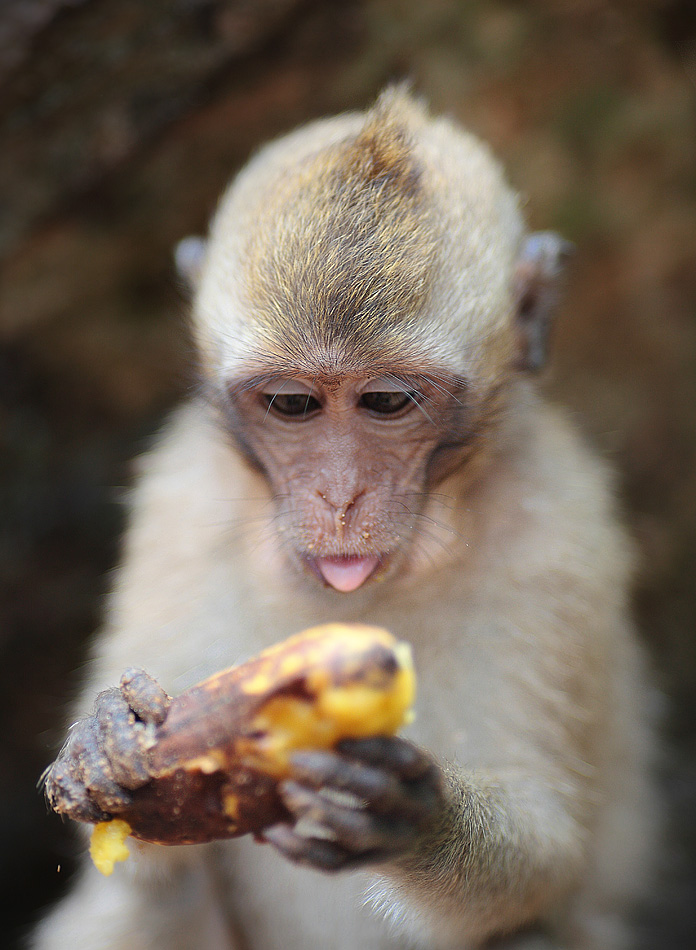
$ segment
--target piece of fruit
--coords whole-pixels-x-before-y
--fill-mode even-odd
[[[90,844],[90,855],[95,866],[103,875],[108,876],[112,874],[115,863],[125,861],[130,853],[124,842],[131,832],[131,829],[127,822],[119,819],[109,821],[101,822],[96,825],[92,834]]]
[[[394,734],[409,718],[416,685],[409,647],[383,629],[355,624],[329,624],[307,630],[269,649],[244,664],[219,672],[173,699],[160,725],[137,723],[132,713],[133,728],[150,729],[146,759],[147,782],[131,791],[129,803],[106,807],[95,798],[108,826],[116,818],[126,822],[133,837],[161,844],[197,843],[256,832],[288,817],[277,789],[278,782],[291,773],[291,754],[298,749],[329,749],[342,739]],[[69,795],[61,808],[61,789],[49,788],[49,797],[54,808],[69,814]],[[106,846],[100,853],[109,861],[112,855]]]

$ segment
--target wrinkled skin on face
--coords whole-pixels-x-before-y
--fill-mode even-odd
[[[445,473],[455,455],[461,457],[468,447],[472,436],[471,413],[463,398],[463,388],[457,380],[394,372],[377,376],[355,373],[317,375],[313,377],[262,377],[242,380],[230,386],[232,428],[251,461],[263,471],[269,481],[277,508],[277,529],[288,557],[327,585],[345,593],[355,590],[368,580],[387,571],[407,546],[425,499],[425,490]]]

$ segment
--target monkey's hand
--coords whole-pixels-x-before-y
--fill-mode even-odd
[[[326,871],[336,871],[394,859],[416,849],[420,841],[439,821],[445,807],[445,780],[440,768],[429,755],[408,741],[397,737],[380,737],[371,739],[342,741],[335,752],[315,751],[296,753],[291,759],[292,777],[281,783],[280,792],[285,805],[295,820],[292,824],[278,824],[264,831],[262,836],[292,861]]]
[[[55,810],[75,820],[86,822],[99,822],[122,810],[132,801],[131,792],[147,783],[151,777],[147,763],[149,750],[154,743],[156,727],[164,721],[171,699],[153,678],[141,670],[129,670],[122,676],[120,687],[106,690],[98,695],[93,715],[79,720],[72,726],[69,736],[58,757],[44,776],[46,797]]]

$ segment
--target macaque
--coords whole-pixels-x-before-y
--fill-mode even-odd
[[[419,686],[415,721],[401,736],[344,742],[334,750],[297,753],[281,791],[292,820],[274,825],[262,837],[165,848],[133,842],[131,859],[106,880],[86,863],[71,893],[34,933],[33,950],[364,950],[517,947],[611,950],[630,947],[630,908],[647,883],[657,820],[649,776],[652,744],[648,689],[627,606],[633,553],[615,515],[611,475],[560,413],[536,392],[533,375],[543,365],[568,245],[552,233],[527,234],[516,197],[486,147],[447,118],[434,118],[405,88],[388,89],[370,110],[315,122],[265,147],[239,175],[223,197],[206,243],[190,241],[176,255],[194,284],[193,325],[200,357],[201,391],[175,414],[140,467],[123,558],[85,685],[81,713],[130,666],[143,667],[172,695],[306,627],[331,621],[376,623],[412,645]]]

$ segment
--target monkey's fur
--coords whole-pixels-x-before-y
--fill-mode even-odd
[[[132,664],[144,666],[171,694],[309,625],[335,620],[379,623],[413,644],[419,680],[418,716],[407,737],[439,762],[427,823],[370,864],[370,847],[334,830],[330,817],[337,797],[315,789],[323,783],[302,773],[286,790],[291,809],[321,825],[318,842],[286,828],[268,836],[277,848],[245,839],[212,846],[174,848],[134,845],[134,855],[107,881],[86,865],[70,896],[39,926],[35,950],[256,950],[519,947],[613,950],[630,946],[628,916],[647,879],[656,821],[649,774],[652,741],[643,668],[626,610],[632,551],[615,519],[610,476],[561,415],[536,394],[528,371],[542,360],[559,254],[543,267],[544,241],[530,255],[517,202],[485,147],[445,119],[433,119],[406,92],[397,89],[385,93],[371,111],[314,123],[268,146],[242,171],[222,200],[201,267],[193,314],[206,395],[179,410],[140,467],[133,515],[104,630],[96,644],[82,708]],[[420,404],[392,419],[365,412],[364,380],[398,379]],[[273,378],[304,380],[309,387],[307,419],[288,421],[258,402]],[[401,828],[396,817],[337,800],[373,846],[377,829]],[[348,594],[333,590],[330,571],[367,570],[376,558],[380,566]],[[276,852],[318,867],[326,854],[364,867],[330,874],[299,866]],[[396,739],[373,775],[391,775]],[[333,765],[342,777],[351,754],[340,752]]]

